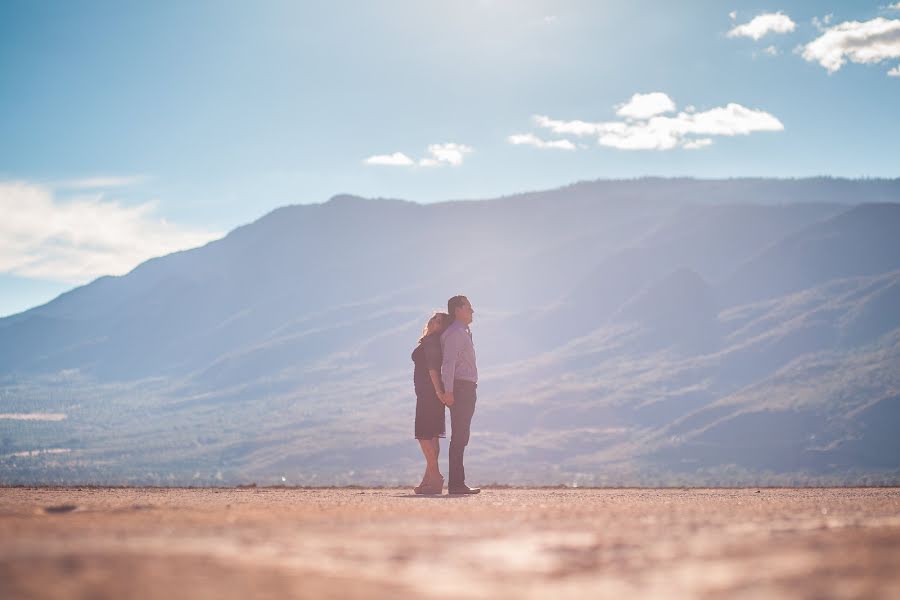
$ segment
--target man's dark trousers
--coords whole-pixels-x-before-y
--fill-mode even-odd
[[[465,472],[463,459],[465,447],[469,442],[471,421],[475,410],[477,384],[469,381],[456,379],[453,384],[454,402],[450,408],[451,418],[451,437],[449,449],[449,475],[448,490],[465,486]]]

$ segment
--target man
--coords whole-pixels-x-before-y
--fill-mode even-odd
[[[449,451],[449,471],[448,494],[476,494],[480,492],[480,488],[470,488],[465,483],[465,473],[463,461],[464,451],[469,440],[471,420],[475,411],[477,379],[476,359],[472,337],[469,327],[473,319],[474,311],[468,299],[462,295],[453,297],[448,300],[448,313],[453,321],[440,337],[443,355],[442,372],[442,381],[444,388],[443,402],[450,408],[452,430]]]

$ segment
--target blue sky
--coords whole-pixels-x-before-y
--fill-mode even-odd
[[[101,274],[125,272],[147,257],[202,243],[284,204],[322,202],[338,192],[424,201],[485,197],[559,186],[578,180],[648,175],[897,177],[900,133],[900,3],[886,2],[542,2],[525,0],[440,2],[38,2],[7,0],[0,5],[0,207],[11,222],[0,224],[0,316],[20,311]]]

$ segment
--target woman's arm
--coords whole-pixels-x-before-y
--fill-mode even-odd
[[[443,404],[444,400],[444,396],[443,385],[441,381],[441,377],[439,371],[435,369],[429,369],[428,371],[437,395],[439,399]]]

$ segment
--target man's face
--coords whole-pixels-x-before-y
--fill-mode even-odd
[[[467,298],[463,298],[464,302],[462,306],[456,308],[456,319],[468,326],[473,320],[474,310],[471,304]]]

